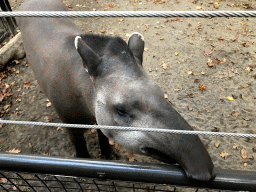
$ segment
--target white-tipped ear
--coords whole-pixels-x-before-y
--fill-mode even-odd
[[[129,36],[128,41],[129,43],[129,40],[132,36],[136,34],[141,37],[141,40],[144,41],[144,37],[139,33],[138,32],[134,32]]]
[[[80,36],[76,36],[75,39],[74,44],[75,42],[75,48],[78,49],[78,40],[82,38]]]

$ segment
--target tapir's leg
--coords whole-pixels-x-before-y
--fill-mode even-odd
[[[107,158],[110,158],[111,154],[111,149],[108,138],[100,131],[102,130],[97,129],[99,142],[102,155],[103,155]]]
[[[83,158],[90,158],[90,156],[88,152],[86,142],[84,136],[84,129],[83,129],[72,128],[68,129],[71,139],[72,142],[75,147],[76,151],[76,157]]]

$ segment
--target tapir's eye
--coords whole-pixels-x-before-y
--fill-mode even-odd
[[[127,110],[124,109],[126,108],[122,105],[118,105],[114,107],[116,108],[116,110],[118,114],[118,115],[123,116],[129,115],[128,114]]]
[[[117,109],[117,111],[120,116],[124,116],[127,115],[127,112],[122,109]]]

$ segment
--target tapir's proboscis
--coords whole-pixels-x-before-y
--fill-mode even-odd
[[[147,75],[142,66],[144,43],[143,37],[138,33],[132,33],[128,40],[128,44],[122,39],[118,37],[109,37],[91,34],[84,34],[70,18],[30,17],[18,17],[18,22],[23,38],[24,45],[28,60],[32,67],[39,84],[51,102],[63,122],[73,124],[93,124],[113,126],[138,127],[183,130],[194,130],[189,125],[164,97],[163,93],[157,84]],[[171,134],[151,132],[109,130],[103,129],[98,131],[100,145],[103,155],[107,157],[112,152],[108,142],[108,138],[120,144],[136,153],[147,155],[169,164],[177,163],[183,168],[190,179],[202,181],[208,181],[214,178],[214,166],[206,149],[197,135]],[[20,6],[20,11],[66,11],[66,7],[58,0],[27,0]],[[90,157],[87,150],[83,129],[69,129],[72,141],[76,150],[76,156],[86,158]]]

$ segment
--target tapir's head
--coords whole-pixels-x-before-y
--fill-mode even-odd
[[[97,93],[95,104],[95,112],[97,123],[101,125],[112,125],[116,126],[157,128],[183,130],[192,130],[191,126],[184,120],[181,116],[166,100],[162,91],[147,75],[142,67],[142,62],[144,46],[144,38],[138,33],[133,33],[128,40],[128,45],[120,38],[98,37],[89,36],[76,37],[75,41],[75,45],[79,53],[83,60],[84,66],[91,77]],[[107,137],[119,143],[135,152],[148,155],[167,163],[177,163],[181,165],[189,178],[202,181],[208,181],[215,177],[213,171],[214,166],[208,153],[198,136],[169,134],[152,132],[130,131],[101,130]]]

